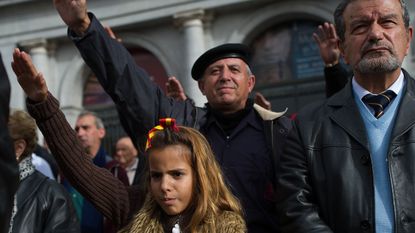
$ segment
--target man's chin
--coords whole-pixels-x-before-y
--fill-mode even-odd
[[[392,72],[399,68],[400,66],[399,62],[393,57],[389,57],[381,56],[375,57],[371,56],[373,57],[366,57],[359,62],[356,66],[356,70],[363,74],[367,74],[382,73]]]

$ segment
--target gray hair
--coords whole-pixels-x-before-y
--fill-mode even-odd
[[[343,0],[337,7],[334,13],[335,27],[340,40],[344,42],[345,36],[345,24],[343,16],[343,14],[347,6],[351,3],[358,0]],[[400,2],[402,9],[403,15],[402,15],[404,23],[406,29],[409,29],[410,21],[410,17],[409,13],[405,0],[400,0]]]
[[[98,129],[105,128],[104,124],[102,120],[95,112],[85,110],[83,111],[78,115],[78,119],[79,119],[86,116],[93,116],[95,120],[95,124],[97,128]]]
[[[250,69],[249,65],[246,65],[247,74],[250,76],[253,75],[251,68]]]

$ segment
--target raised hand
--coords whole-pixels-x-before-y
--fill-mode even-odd
[[[38,72],[35,66],[34,66],[30,57],[27,53],[23,52],[16,48],[13,53],[13,60],[11,64],[13,70],[17,77],[18,82],[30,100],[37,102],[44,101],[47,97],[48,93],[48,89],[46,83],[42,74]]]
[[[338,37],[336,33],[334,25],[330,23],[325,22],[323,25],[319,25],[317,31],[318,32],[313,33],[313,37],[317,44],[318,44],[320,55],[324,62],[326,66],[334,65],[338,63],[340,58],[340,51],[338,45]]]
[[[179,100],[183,101],[187,99],[187,97],[184,92],[184,90],[180,82],[173,76],[171,76],[166,83],[167,92],[166,95],[175,99],[176,100],[181,101]]]
[[[55,7],[65,24],[78,35],[82,35],[88,29],[90,22],[87,12],[87,5],[86,0],[53,0]]]

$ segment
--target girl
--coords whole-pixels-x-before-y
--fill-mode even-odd
[[[246,230],[239,203],[224,184],[222,173],[204,136],[196,130],[186,127],[177,127],[173,118],[160,119],[160,124],[151,130],[149,134],[146,149],[149,163],[148,180],[149,191],[143,206],[130,223],[120,232],[174,232],[204,232],[208,233],[239,232],[245,232]]]

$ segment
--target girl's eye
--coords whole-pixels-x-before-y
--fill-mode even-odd
[[[183,173],[181,172],[174,172],[171,174],[175,177],[179,177],[183,176]]]
[[[152,178],[150,179],[159,179],[161,176],[161,174],[157,173],[151,173],[150,177]]]

